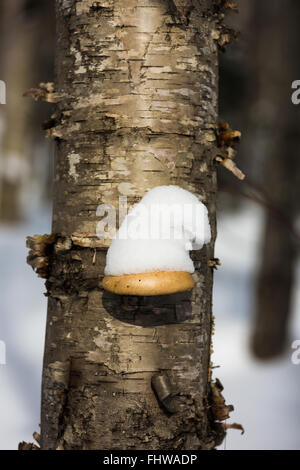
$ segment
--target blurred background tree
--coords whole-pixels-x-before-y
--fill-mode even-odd
[[[291,103],[291,83],[300,76],[300,62],[298,58],[300,8],[299,1],[289,0],[283,5],[282,1],[243,0],[240,5],[240,15],[234,19],[233,26],[241,29],[243,33],[243,40],[224,54],[222,58],[221,79],[221,112],[228,121],[242,131],[242,140],[239,150],[239,165],[246,171],[247,179],[242,183],[233,179],[230,174],[220,174],[219,181],[224,192],[233,195],[229,200],[231,205],[238,205],[245,196],[263,206],[265,217],[256,287],[256,299],[254,307],[251,346],[253,353],[259,358],[263,359],[272,357],[281,353],[287,345],[292,292],[295,274],[295,265],[299,244],[299,233],[296,228],[296,220],[299,213],[300,187],[300,127],[299,123],[300,108]]]
[[[34,84],[40,81],[50,81],[54,74],[54,4],[50,1],[27,0],[1,1],[0,32],[0,41],[1,45],[0,58],[1,79],[6,82],[6,105],[1,107],[0,125],[1,139],[0,194],[0,220],[8,222],[16,222],[24,218],[28,209],[32,211],[32,203],[42,197],[49,197],[50,169],[50,160],[49,143],[45,141],[43,132],[41,132],[41,122],[49,117],[49,109],[41,104],[34,105],[33,101],[23,97],[23,93]]]

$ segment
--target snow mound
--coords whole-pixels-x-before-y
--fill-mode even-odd
[[[163,271],[182,271],[194,273],[194,266],[189,254],[190,250],[200,249],[210,241],[211,235],[207,208],[195,195],[177,186],[159,186],[150,190],[142,199],[128,214],[124,219],[119,230],[113,240],[107,254],[105,275],[116,275]]]

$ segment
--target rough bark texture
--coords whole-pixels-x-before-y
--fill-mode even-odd
[[[212,321],[211,305],[213,275],[208,263],[213,254],[215,236],[216,182],[214,159],[216,152],[215,126],[217,122],[217,39],[220,35],[220,16],[217,1],[111,0],[57,0],[57,74],[56,91],[61,98],[57,108],[55,127],[48,131],[57,141],[53,232],[59,234],[52,255],[51,270],[47,285],[49,298],[42,399],[41,444],[43,449],[160,449],[193,449],[214,447],[219,438],[212,426],[207,401],[209,390],[209,363]],[[197,194],[208,207],[213,237],[211,244],[194,254],[196,288],[190,293],[148,298],[118,296],[103,292],[101,285],[107,247],[99,240],[76,238],[73,234],[95,234],[97,222],[96,209],[102,203],[118,204],[119,195],[127,195],[130,204],[139,200],[150,188],[163,184],[177,184]],[[158,384],[169,380],[173,391],[167,407],[159,401],[151,386],[151,378],[159,373]]]

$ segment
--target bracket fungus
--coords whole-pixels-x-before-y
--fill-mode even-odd
[[[171,294],[191,290],[194,286],[193,274],[194,266],[188,251],[201,249],[205,243],[209,243],[211,235],[207,208],[195,195],[177,186],[159,186],[149,190],[139,203],[135,205],[124,219],[107,252],[106,265],[102,285],[104,289],[116,294],[125,295],[147,296]]]

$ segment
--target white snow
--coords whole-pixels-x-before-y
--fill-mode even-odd
[[[159,186],[150,190],[135,207],[131,210],[122,223],[120,228],[112,242],[107,254],[105,275],[117,275],[161,271],[184,271],[194,273],[193,263],[189,255],[190,250],[201,249],[205,243],[210,241],[210,228],[207,208],[195,195],[177,186],[169,186]]]
[[[43,354],[47,300],[43,293],[45,291],[44,280],[38,278],[26,261],[28,250],[26,246],[26,236],[38,233],[50,233],[51,216],[49,207],[44,207],[37,212],[32,211],[32,218],[26,223],[12,227],[1,226],[0,235],[0,257],[1,261],[0,284],[0,340],[4,342],[6,347],[6,365],[0,365],[0,449],[16,449],[19,441],[24,440],[32,443],[32,433],[35,431],[39,432],[40,412],[40,396],[42,361]]]

